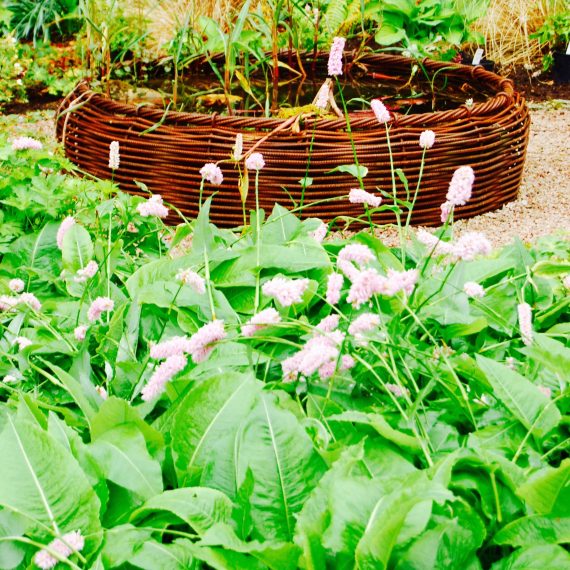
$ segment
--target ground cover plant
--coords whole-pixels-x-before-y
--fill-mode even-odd
[[[0,568],[367,568],[487,568],[498,569],[569,568],[569,506],[568,411],[570,243],[553,235],[530,246],[517,242],[497,252],[482,234],[453,235],[453,212],[470,198],[473,174],[467,164],[455,171],[442,212],[443,226],[434,233],[412,230],[405,221],[414,201],[365,191],[366,173],[352,164],[360,188],[347,189],[347,200],[363,204],[362,231],[346,239],[327,237],[329,226],[276,204],[272,212],[253,211],[242,229],[232,231],[209,224],[208,211],[226,167],[249,172],[250,192],[258,193],[257,174],[265,165],[262,154],[248,152],[239,138],[228,162],[203,166],[199,218],[167,227],[165,217],[176,214],[158,195],[128,196],[109,182],[76,177],[71,165],[33,139],[17,138],[0,146],[2,220],[0,240],[0,378]],[[400,216],[401,245],[389,248],[372,234],[375,209],[392,208]],[[109,146],[109,170],[121,169],[120,144]],[[426,155],[439,141],[427,130],[418,141]],[[379,121],[387,121],[387,111],[378,100],[372,106]],[[338,61],[331,61],[330,75],[339,74]]]

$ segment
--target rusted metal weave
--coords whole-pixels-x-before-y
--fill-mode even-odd
[[[350,173],[330,172],[336,166],[354,164],[353,143],[360,164],[369,168],[363,183],[369,192],[392,191],[392,177],[385,125],[379,125],[372,111],[357,111],[350,114],[352,144],[344,119],[308,118],[300,123],[300,129],[286,128],[273,133],[285,120],[250,116],[227,116],[163,111],[154,107],[117,103],[91,90],[82,82],[63,102],[58,112],[57,136],[64,143],[66,155],[81,169],[100,178],[111,178],[108,162],[110,143],[115,140],[120,142],[121,163],[113,178],[124,191],[141,193],[134,181],[146,184],[151,192],[161,194],[166,202],[177,206],[188,218],[197,216],[201,168],[205,163],[229,160],[237,133],[244,135],[244,153],[265,136],[272,133],[256,150],[263,153],[266,165],[259,174],[260,206],[268,212],[276,202],[287,207],[292,205],[290,195],[298,204],[302,191],[299,181],[305,177],[310,155],[310,166],[307,174],[314,182],[305,190],[305,204],[317,203],[303,210],[303,216],[313,216],[328,221],[338,216],[359,216],[363,206],[349,203],[346,197],[351,188],[359,185]],[[418,141],[422,130],[431,129],[436,133],[436,144],[427,151],[421,184],[412,220],[414,224],[440,225],[440,204],[444,202],[451,176],[458,166],[470,165],[476,175],[472,198],[466,205],[456,209],[455,218],[466,218],[497,208],[516,197],[522,174],[529,134],[529,114],[524,98],[515,91],[512,82],[482,68],[425,60],[421,64],[427,75],[454,86],[469,85],[488,97],[485,102],[438,112],[406,115],[394,113],[388,129],[394,165],[405,173],[412,195],[417,185],[422,154]],[[222,226],[236,226],[242,224],[242,206],[238,188],[239,172],[235,163],[220,163],[224,176],[223,185],[215,188],[206,183],[204,197],[216,191],[211,210],[211,220]],[[379,54],[360,57],[357,63],[373,71],[408,77],[414,61],[400,56]],[[394,214],[388,210],[374,214],[374,221],[381,223],[394,222]],[[250,187],[246,208],[254,209],[254,178],[250,174]],[[406,193],[402,182],[396,177],[398,197],[405,199]]]

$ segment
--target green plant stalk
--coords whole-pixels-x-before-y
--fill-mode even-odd
[[[256,288],[254,306],[254,313],[258,312],[260,301],[260,295],[261,289],[260,285],[261,263],[261,227],[260,220],[259,197],[258,186],[259,170],[256,170],[255,185],[256,218],[256,272],[257,270],[256,279]]]
[[[426,148],[424,147],[423,149],[421,162],[420,165],[420,169],[417,183],[411,205],[409,208],[405,226],[406,230],[408,230],[411,221],[411,217],[413,212],[419,191],[425,163]]]

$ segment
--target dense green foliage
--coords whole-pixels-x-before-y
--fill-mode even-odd
[[[366,231],[345,240],[317,241],[312,235],[320,221],[302,220],[278,205],[262,224],[255,218],[241,233],[219,229],[208,222],[209,199],[197,220],[173,228],[136,210],[144,199],[119,193],[112,184],[62,173],[71,165],[43,151],[16,151],[7,145],[0,147],[2,333],[0,340],[0,549],[1,569],[34,567],[33,556],[55,538],[78,529],[86,539],[83,548],[58,565],[73,568],[366,569],[517,569],[570,567],[570,556],[562,545],[570,541],[570,490],[568,370],[570,366],[568,293],[561,280],[569,271],[570,244],[553,236],[529,247],[518,242],[485,258],[457,262],[436,256],[412,237],[402,248],[389,248]],[[374,256],[368,265],[382,274],[417,267],[420,277],[412,294],[378,295],[357,310],[344,297],[334,306],[325,300],[326,280],[337,264],[339,252],[350,243],[368,247]],[[144,402],[139,395],[159,364],[150,355],[151,346],[176,336],[191,335],[213,319],[223,319],[226,335],[201,362],[190,362],[169,382],[160,398]],[[317,325],[328,315],[338,314],[342,353],[355,359],[353,368],[335,365],[332,375],[283,376],[281,363],[321,333]],[[259,286],[278,276],[310,280],[299,302],[285,308],[259,291]],[[282,320],[247,337],[242,327],[254,313],[275,306]],[[517,320],[517,306],[524,301],[533,307],[533,339],[524,345]],[[41,309],[24,302],[6,308],[14,277],[41,301]],[[112,297],[114,309],[91,321],[87,315],[91,302],[99,296]],[[380,323],[359,335],[348,330],[358,316],[367,311],[377,316]],[[177,280],[177,273],[190,268],[206,279],[203,293]],[[484,298],[467,298],[464,283],[478,282],[486,289]],[[76,222],[57,245],[61,218],[71,214]],[[75,278],[94,259],[99,266],[94,276],[84,281]],[[84,341],[73,335],[78,324],[88,326]]]

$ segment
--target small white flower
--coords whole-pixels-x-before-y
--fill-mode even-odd
[[[79,341],[83,341],[85,339],[87,330],[89,328],[85,325],[79,325],[81,326],[77,326],[74,330],[74,335],[75,339]]]
[[[119,149],[120,151],[119,142],[117,141],[111,141],[109,149],[109,162],[108,167],[113,170],[119,169],[120,164],[120,154]]]
[[[265,163],[264,158],[261,153],[255,152],[248,157],[245,162],[246,168],[249,170],[254,170],[258,171],[265,167]]]
[[[25,284],[23,280],[22,279],[14,278],[9,281],[9,288],[12,292],[17,293],[21,292],[24,290]]]
[[[420,137],[419,142],[420,147],[426,149],[431,149],[434,144],[436,136],[434,132],[430,130],[426,130],[421,133]]]
[[[3,382],[8,384],[10,383],[14,383],[18,381],[18,379],[14,376],[10,374],[8,374],[3,378]]]

